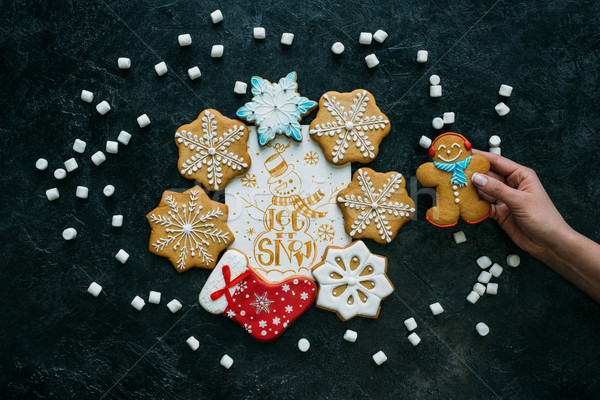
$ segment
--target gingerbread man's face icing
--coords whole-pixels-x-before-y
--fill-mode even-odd
[[[470,149],[468,150],[465,148],[464,139],[456,135],[449,134],[438,138],[433,145],[435,152],[433,156],[433,161],[447,163],[453,163],[465,160],[467,157],[471,156],[472,153]]]

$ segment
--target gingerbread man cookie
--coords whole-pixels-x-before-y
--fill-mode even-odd
[[[168,258],[179,273],[193,267],[214,268],[218,254],[234,241],[234,236],[227,226],[228,206],[211,200],[198,185],[182,193],[165,191],[159,204],[147,217],[152,229],[150,238],[149,249],[152,253]]]
[[[479,155],[472,155],[471,143],[461,135],[453,132],[447,132],[437,137],[429,148],[429,154],[434,161],[422,165],[418,168],[416,174],[417,178],[423,186],[436,188],[437,199],[436,206],[429,209],[426,214],[427,221],[439,227],[450,227],[456,225],[460,217],[468,223],[473,224],[480,222],[487,218],[491,211],[490,203],[481,199],[471,181],[472,176],[475,172],[485,174],[490,170],[490,164],[486,157]]]
[[[199,181],[209,190],[216,191],[225,187],[230,180],[236,176],[247,172],[251,164],[251,159],[247,151],[247,142],[249,135],[249,131],[245,124],[239,121],[227,118],[217,111],[212,109],[208,109],[201,112],[198,118],[191,123],[179,127],[175,135],[175,141],[179,151],[178,169],[184,177]]]

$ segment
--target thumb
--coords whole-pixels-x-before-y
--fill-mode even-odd
[[[482,192],[495,199],[502,201],[510,207],[520,199],[521,192],[508,186],[502,182],[490,176],[478,173],[474,173],[471,179],[474,185]]]

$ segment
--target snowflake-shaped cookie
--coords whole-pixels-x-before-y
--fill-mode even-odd
[[[376,318],[379,313],[381,301],[392,293],[394,288],[386,275],[387,261],[385,257],[372,254],[362,241],[356,241],[343,248],[331,246],[326,249],[323,261],[312,268],[313,275],[319,284],[319,288],[316,305],[321,308],[336,312],[341,320],[346,321],[356,316]]]
[[[274,138],[276,134],[283,134],[297,141],[302,141],[302,136],[300,122],[301,118],[317,106],[317,103],[299,95],[297,91],[296,72],[291,72],[285,77],[280,79],[275,85],[260,77],[251,78],[253,96],[252,101],[247,103],[236,111],[237,116],[249,122],[253,122],[258,126],[259,144],[263,146]]]
[[[350,184],[338,193],[337,202],[344,216],[346,232],[353,238],[370,238],[380,243],[388,243],[392,241],[403,224],[414,217],[415,208],[413,200],[409,197],[405,189],[405,182],[401,174],[396,172],[378,173],[368,168],[362,168],[356,171]]]
[[[217,111],[212,109],[208,109],[201,112],[198,118],[191,123],[180,127],[175,134],[175,141],[179,151],[178,167],[181,174],[186,178],[200,181],[207,189],[215,191],[223,188],[234,177],[244,173],[250,168],[251,159],[247,151],[247,142],[249,134],[248,128],[241,122],[227,118]]]
[[[349,93],[327,92],[321,98],[319,104],[319,110],[315,119],[309,127],[309,133],[313,138],[323,149],[325,156],[330,163],[341,165],[350,162],[371,162],[377,155],[381,141],[390,132],[390,124],[387,118],[379,109],[372,94],[361,88]]]
[[[214,268],[218,254],[226,248],[234,239],[233,233],[229,229],[226,223],[228,212],[228,206],[211,200],[198,185],[182,193],[165,191],[158,207],[148,214],[147,218],[151,226],[151,233],[149,249],[152,253],[168,258],[179,273],[193,267]]]

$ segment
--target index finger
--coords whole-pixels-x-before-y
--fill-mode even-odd
[[[509,159],[496,154],[491,153],[483,151],[476,149],[472,149],[473,154],[478,154],[482,155],[486,157],[490,163],[491,168],[490,169],[502,175],[507,176],[511,174],[520,169],[525,168],[525,167]]]

